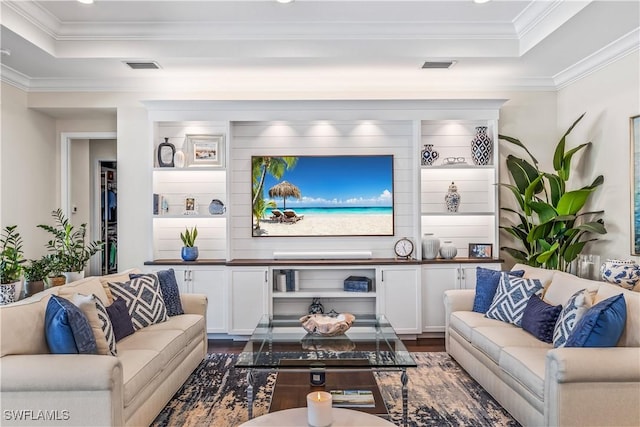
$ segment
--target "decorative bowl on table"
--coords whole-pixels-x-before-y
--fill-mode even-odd
[[[341,313],[336,316],[332,316],[321,314],[312,314],[306,315],[300,318],[300,321],[304,329],[310,334],[318,336],[334,336],[344,334],[351,326],[356,317],[349,313]]]

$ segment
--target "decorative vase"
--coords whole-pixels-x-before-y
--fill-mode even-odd
[[[452,241],[444,241],[442,246],[439,251],[442,258],[446,259],[450,259],[454,258],[457,254],[457,249],[454,245],[453,247]]]
[[[174,155],[174,163],[176,168],[183,168],[185,165],[185,155],[183,151],[181,150],[177,150]]]
[[[422,259],[433,259],[437,258],[439,252],[440,244],[440,240],[436,237],[435,237],[433,233],[427,233],[423,235],[422,246]]]
[[[324,308],[322,304],[320,302],[319,298],[313,298],[312,303],[309,307],[309,314],[323,314],[324,312]]]
[[[85,273],[86,272],[83,271],[79,272],[65,272],[61,273],[64,275],[67,284],[75,281],[83,279],[85,277]]]
[[[478,126],[476,129],[476,134],[471,142],[471,151],[472,159],[475,165],[486,165],[490,164],[493,152],[493,143],[491,138],[486,134],[487,128],[486,126]]]
[[[458,210],[461,198],[459,193],[457,191],[457,187],[453,181],[448,189],[448,191],[445,197],[445,201],[448,212],[458,212]]]
[[[424,144],[424,148],[421,152],[421,164],[424,166],[429,166],[433,165],[434,161],[438,159],[439,155],[438,151],[433,150],[433,144]]]
[[[45,286],[43,280],[40,280],[36,281],[26,281],[24,287],[24,291],[25,297],[29,297],[39,292],[43,291]]]
[[[198,258],[199,254],[198,247],[194,246],[195,247],[189,247],[183,246],[181,252],[181,256],[184,261],[194,261]]]
[[[158,167],[174,167],[175,146],[173,144],[168,142],[169,138],[165,136],[164,142],[159,144],[157,151],[157,157]]]
[[[59,276],[49,277],[48,280],[49,284],[51,287],[60,286],[64,285],[66,282],[66,277],[63,275],[57,275]]]

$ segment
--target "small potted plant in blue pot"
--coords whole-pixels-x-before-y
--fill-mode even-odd
[[[197,245],[195,247],[195,241],[198,234],[197,227],[193,227],[190,231],[188,227],[187,227],[184,233],[179,233],[184,246],[182,248],[181,252],[181,256],[184,261],[195,261],[198,257],[199,254]]]

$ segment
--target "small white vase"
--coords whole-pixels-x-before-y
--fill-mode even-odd
[[[446,259],[450,259],[454,258],[457,254],[457,249],[452,243],[452,241],[444,241],[442,246],[440,249],[440,254],[442,258]]]
[[[422,241],[422,259],[433,259],[437,258],[439,252],[440,244],[440,240],[436,237],[435,237],[433,233],[424,233]]]
[[[177,150],[174,155],[174,164],[176,168],[183,168],[185,165],[185,155],[182,150]]]
[[[64,277],[65,276],[67,284],[72,282],[75,281],[83,279],[85,277],[85,273],[86,272],[83,271],[79,272],[63,272]]]

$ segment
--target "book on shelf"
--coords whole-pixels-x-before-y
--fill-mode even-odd
[[[332,397],[332,405],[335,407],[375,407],[375,403],[372,390],[331,390],[330,393]]]

